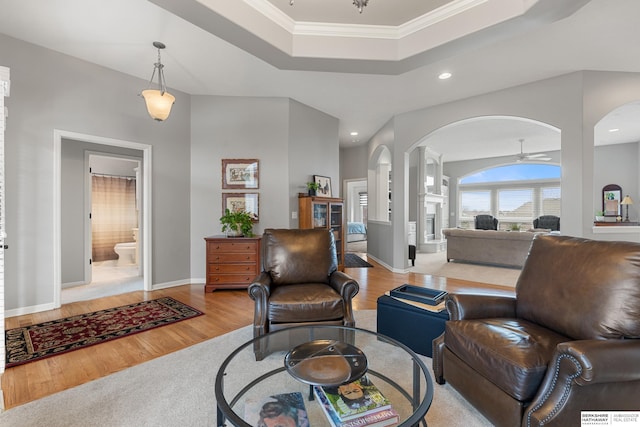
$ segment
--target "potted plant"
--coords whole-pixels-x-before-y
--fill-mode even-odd
[[[253,219],[250,213],[242,210],[232,212],[227,208],[224,215],[220,219],[222,226],[222,231],[229,237],[253,237]]]
[[[595,221],[598,222],[602,222],[605,220],[605,216],[604,211],[596,211],[595,216]]]
[[[512,223],[510,226],[510,231],[520,231],[520,224],[516,223]]]
[[[308,195],[311,196],[315,196],[317,191],[319,188],[319,184],[315,182],[307,182]]]

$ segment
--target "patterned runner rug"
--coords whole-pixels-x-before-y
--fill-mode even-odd
[[[7,368],[100,343],[202,315],[203,313],[170,297],[156,299],[51,321],[29,326],[6,330],[5,335]]]

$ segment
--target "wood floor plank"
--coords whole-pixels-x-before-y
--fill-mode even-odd
[[[5,319],[5,327],[9,329],[162,297],[171,297],[204,312],[204,315],[133,335],[45,359],[6,369],[1,379],[6,409],[94,380],[251,324],[253,317],[253,302],[245,290],[218,290],[212,293],[204,293],[203,285],[186,285],[149,292],[140,291],[88,301],[66,304],[55,310]],[[374,268],[348,268],[344,271],[360,283],[360,291],[354,301],[354,310],[376,309],[376,299],[387,291],[406,283],[420,285],[452,292],[468,292],[481,291],[485,293],[513,294],[513,288],[412,273],[401,274],[391,272],[373,260],[369,259]]]

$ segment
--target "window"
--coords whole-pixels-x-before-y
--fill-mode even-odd
[[[560,188],[559,186],[555,187],[545,187],[541,188],[540,194],[541,198],[540,203],[541,210],[540,211],[540,215],[551,215],[560,216],[561,207]]]
[[[560,167],[555,165],[541,164],[519,164],[492,168],[460,178],[459,193],[459,226],[465,228],[474,228],[473,217],[479,214],[487,214],[495,216],[499,222],[499,229],[503,230],[512,229],[526,229],[531,228],[535,218],[541,215],[553,215],[560,216]]]
[[[460,222],[471,223],[471,228],[473,228],[473,220],[476,215],[483,214],[491,214],[491,191],[483,190],[478,191],[460,191],[460,197],[461,201]]]

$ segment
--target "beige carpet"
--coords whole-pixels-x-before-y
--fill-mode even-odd
[[[0,414],[0,425],[7,427],[34,427],[38,426],[58,427],[92,426],[111,427],[215,426],[216,421],[216,409],[214,389],[215,377],[219,367],[232,350],[251,339],[252,332],[251,325],[235,331],[94,381],[6,411]],[[434,385],[434,399],[426,417],[429,427],[487,427],[492,425],[454,390],[448,385]],[[372,330],[376,329],[376,310],[364,310],[355,312],[358,327]],[[428,368],[431,375],[431,358],[420,357]]]
[[[514,287],[520,274],[521,269],[476,264],[459,262],[447,262],[446,257],[446,251],[435,253],[420,253],[416,254],[415,267],[411,267],[410,271],[415,273],[435,275],[440,276],[505,286]],[[347,252],[366,253],[367,249],[367,241],[347,243]]]
[[[364,241],[352,242],[348,242],[346,252],[362,253],[366,253],[367,251],[367,242],[366,240]]]
[[[476,264],[459,262],[447,262],[446,257],[446,252],[430,253],[431,254],[419,253],[416,256],[416,265],[409,270],[415,273],[428,274],[492,284],[515,287],[521,269]]]

